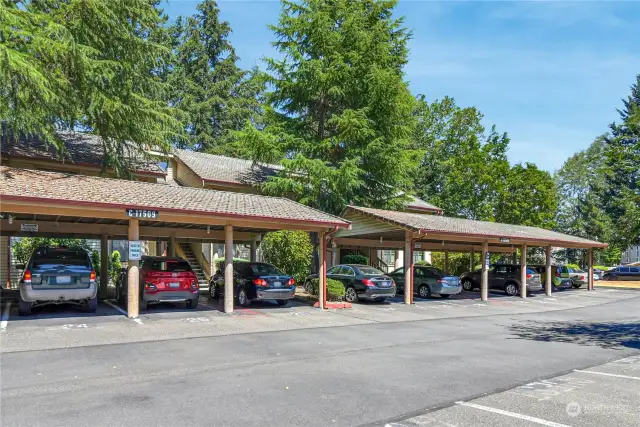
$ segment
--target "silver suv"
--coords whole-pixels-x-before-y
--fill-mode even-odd
[[[24,266],[17,266],[25,271],[20,282],[19,303],[19,316],[30,315],[33,307],[54,304],[70,303],[83,306],[90,312],[95,312],[97,308],[97,296],[96,273],[93,269],[90,256],[86,250],[79,248],[53,247],[42,246],[35,249],[28,263]]]
[[[496,264],[489,267],[488,276],[488,281],[489,289],[495,289],[502,290],[507,294],[513,296],[519,294],[521,281],[520,275],[521,265]],[[460,278],[464,291],[470,291],[477,288],[480,288],[482,271],[480,269],[475,271],[462,274]],[[527,268],[526,280],[527,292],[538,291],[542,290],[542,286],[539,274],[533,269]]]

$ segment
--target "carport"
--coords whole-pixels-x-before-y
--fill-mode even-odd
[[[0,167],[0,206],[0,234],[11,236],[37,236],[99,238],[102,243],[102,272],[107,270],[107,243],[109,238],[136,240],[168,240],[170,254],[175,254],[175,238],[186,238],[197,241],[225,243],[225,293],[224,312],[233,312],[233,258],[232,249],[234,241],[253,243],[258,235],[266,232],[285,229],[317,232],[324,243],[326,234],[350,227],[349,221],[305,206],[288,199],[162,184],[7,167]],[[139,315],[139,261],[129,261],[127,314],[133,319]],[[324,309],[326,298],[326,263],[323,250],[320,255],[320,279],[319,306]],[[106,283],[101,283],[101,295],[105,291]],[[256,245],[252,244],[253,258]]]
[[[527,247],[542,247],[546,249],[546,274],[545,291],[547,295],[551,295],[551,251],[553,247],[587,249],[588,253],[588,290],[594,290],[593,265],[593,248],[607,248],[606,244],[540,228],[416,213],[393,211],[353,206],[348,206],[342,213],[342,217],[351,222],[350,229],[340,229],[332,235],[332,243],[338,248],[399,249],[404,250],[405,284],[404,302],[410,305],[413,301],[413,270],[414,262],[413,251],[417,249],[422,250],[482,253],[481,300],[488,301],[488,255],[495,252],[508,253],[515,253],[517,248],[521,248],[521,283],[520,296],[526,299],[526,259]]]

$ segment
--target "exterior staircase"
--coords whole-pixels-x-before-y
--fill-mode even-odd
[[[190,244],[186,242],[179,242],[179,246],[181,251],[186,259],[189,263],[192,269],[197,276],[200,288],[208,288],[209,284],[206,276],[192,249]]]

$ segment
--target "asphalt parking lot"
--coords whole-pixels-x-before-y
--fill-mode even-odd
[[[527,426],[577,427],[582,426],[587,427],[630,426],[639,425],[640,415],[640,356],[636,355],[587,369],[575,370],[568,374],[527,383],[512,389],[471,400],[455,402],[452,406],[443,409],[431,411],[405,420],[381,424],[388,427],[467,427],[483,425],[500,427]]]
[[[414,321],[547,312],[599,305],[639,296],[636,290],[600,289],[592,292],[581,289],[556,292],[550,298],[543,294],[537,294],[525,300],[496,292],[490,294],[489,302],[481,302],[479,293],[465,292],[447,299],[436,297],[429,299],[415,298],[415,304],[406,307],[401,296],[382,302],[359,302],[350,309],[319,310],[306,301],[296,299],[283,307],[269,301],[254,303],[249,308],[237,307],[232,314],[224,314],[222,302],[202,295],[197,309],[188,309],[182,304],[168,304],[152,305],[136,319],[128,319],[124,309],[111,300],[100,302],[97,313],[85,313],[81,309],[68,306],[50,306],[34,310],[33,316],[19,317],[16,302],[3,301],[1,306],[2,318],[0,325],[3,341],[2,352],[20,351],[132,342],[165,340],[180,337],[220,336],[247,333],[380,323]]]

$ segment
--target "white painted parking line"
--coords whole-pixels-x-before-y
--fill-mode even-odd
[[[114,308],[122,314],[128,317],[128,315],[127,311],[116,305],[106,300],[103,300],[104,303]],[[143,324],[142,321],[138,318],[137,318],[130,319],[138,324],[142,325]]]
[[[490,407],[485,406],[472,403],[468,402],[456,402],[457,406],[458,405],[469,407],[484,411],[498,414],[528,421],[542,425],[553,427],[570,427],[570,426],[542,419],[521,414]]]
[[[596,371],[578,370],[574,370],[574,372],[586,373],[598,375],[614,377],[627,379],[640,380],[640,377],[629,376],[625,375],[616,374],[600,372]]]
[[[9,317],[9,313],[11,305],[11,302],[7,302],[0,321],[0,330],[4,331],[7,327]]]

